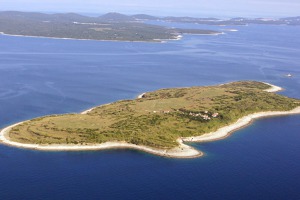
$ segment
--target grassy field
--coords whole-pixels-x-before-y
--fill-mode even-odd
[[[138,144],[159,148],[171,148],[178,145],[176,139],[180,137],[197,136],[209,132],[214,131],[223,126],[233,123],[239,118],[252,113],[266,111],[285,111],[290,110],[300,105],[300,100],[289,98],[276,94],[263,91],[271,86],[263,83],[257,82],[244,81],[231,83],[219,86],[163,89],[147,93],[141,99],[118,101],[108,105],[99,106],[86,114],[71,114],[47,116],[34,119],[17,126],[12,129],[9,134],[11,140],[23,143],[46,144],[96,144],[111,141],[125,141],[129,143]]]

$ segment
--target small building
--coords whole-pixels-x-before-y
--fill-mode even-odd
[[[220,113],[214,113],[213,112],[212,117],[216,118],[219,114]]]

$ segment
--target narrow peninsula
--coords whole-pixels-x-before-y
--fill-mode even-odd
[[[78,114],[69,114],[45,116],[15,124],[5,128],[0,133],[0,139],[3,143],[17,147],[51,151],[76,150],[95,150],[117,148],[128,148],[140,150],[162,156],[182,158],[189,158],[201,156],[202,152],[189,146],[182,142],[197,142],[214,140],[226,137],[232,132],[250,123],[252,119],[269,116],[277,115],[300,114],[300,100],[276,94],[281,88],[267,83],[252,81],[240,81],[213,86],[161,89],[156,91],[143,93],[135,100],[123,100],[93,108]]]

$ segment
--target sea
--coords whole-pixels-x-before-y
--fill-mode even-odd
[[[215,85],[240,80],[252,80],[268,82],[285,88],[280,94],[300,99],[300,26],[251,25],[247,26],[211,26],[150,21],[149,23],[172,27],[210,29],[225,32],[220,35],[183,35],[182,40],[172,40],[161,43],[68,40],[0,35],[0,128],[25,120],[46,115],[68,113],[77,113],[98,105],[124,99],[134,99],[141,93],[162,88]],[[81,200],[98,199],[103,200],[128,199],[151,200],[156,199],[237,200],[300,200],[300,115],[288,116],[272,117],[256,120],[249,126],[235,132],[226,139],[204,143],[189,143],[206,154],[202,157],[190,159],[165,158],[134,150],[113,150],[70,152],[47,152],[21,149],[0,144],[0,200],[41,200],[64,199]]]

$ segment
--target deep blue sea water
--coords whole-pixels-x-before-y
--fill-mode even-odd
[[[240,30],[216,36],[185,35],[182,40],[163,43],[112,42],[84,41],[0,36],[0,128],[21,121],[39,116],[57,113],[79,112],[94,106],[122,99],[131,99],[143,92],[161,88],[219,84],[239,80],[256,80],[268,82],[284,87],[282,94],[300,99],[300,27],[286,26],[266,26],[252,25],[233,27],[209,27],[218,30],[232,28]],[[113,150],[89,152],[43,152],[21,149],[0,145],[0,199],[159,199],[284,199],[295,200],[300,198],[300,115],[266,118],[255,121],[252,125],[236,132],[226,139],[208,143],[191,144],[206,153],[204,157],[193,159],[169,159],[131,150]],[[173,23],[169,26],[204,28],[199,25],[186,25]],[[294,74],[291,79],[284,76],[288,73]]]

